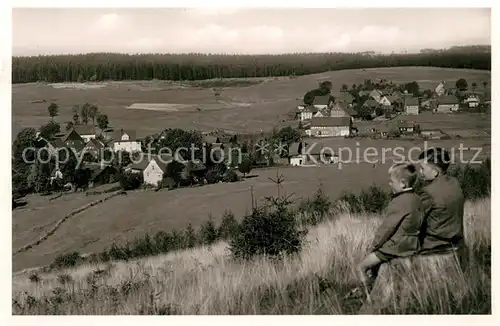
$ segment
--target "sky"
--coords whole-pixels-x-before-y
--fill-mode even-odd
[[[248,54],[304,52],[346,52],[373,51],[386,53],[403,51],[416,52],[423,48],[445,48],[455,45],[491,44],[491,24],[490,9],[466,8],[373,9],[268,9],[222,8],[218,9],[198,8],[185,9],[177,8],[130,9],[16,8],[13,12],[13,55],[27,55],[102,52],[143,53],[183,53],[190,52],[213,53],[244,53]]]

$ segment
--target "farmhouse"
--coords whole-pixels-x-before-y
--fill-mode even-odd
[[[314,106],[306,106],[300,113],[299,117],[300,121],[303,121],[310,120],[314,117],[312,116],[317,113],[319,109]]]
[[[467,107],[472,108],[478,107],[480,103],[480,99],[478,95],[472,94],[470,94],[465,98],[463,102]]]
[[[367,107],[374,110],[376,108],[380,105],[379,104],[375,99],[368,99],[368,101],[367,99],[363,105],[365,107]]]
[[[443,96],[439,98],[438,99],[438,105],[436,109],[436,112],[441,113],[449,113],[458,111],[459,107],[459,101],[457,97],[453,95],[448,95],[450,96]]]
[[[320,117],[322,118],[331,116],[330,115],[330,114],[329,110],[325,108],[326,109],[319,109],[317,113],[312,116],[315,117]]]
[[[99,163],[86,163],[84,169],[90,170],[90,175],[89,186],[94,187],[100,185],[112,183],[117,180],[117,169],[112,166]]]
[[[83,124],[79,124],[73,126],[74,129],[86,143],[91,139],[95,139],[96,137],[95,131],[93,129],[95,128],[92,126]]]
[[[57,155],[59,149],[66,147],[66,145],[62,140],[61,138],[55,138],[54,140],[48,141],[47,142],[45,146],[51,155],[55,156],[56,155]]]
[[[338,161],[338,156],[333,154],[331,150],[326,149],[322,146],[315,143],[309,145],[305,142],[292,143],[289,150],[289,164],[293,166],[300,166],[321,163],[333,163]]]
[[[121,130],[112,132],[110,144],[115,152],[120,151],[125,151],[130,153],[137,152],[142,152],[141,142],[135,138],[135,132],[130,130],[126,130],[120,129]]]
[[[333,103],[332,98],[330,95],[325,95],[323,96],[315,96],[313,103],[313,106],[319,110],[322,109],[332,108],[331,107]]]
[[[379,103],[382,97],[382,92],[378,90],[375,89],[373,90],[369,93],[370,98],[374,99],[377,103]]]
[[[405,114],[410,115],[418,115],[419,113],[419,102],[418,98],[414,97],[410,97],[412,98],[407,98],[405,101],[405,105],[404,110]]]
[[[378,103],[383,106],[391,106],[391,102],[389,100],[387,96],[382,96],[379,101]]]
[[[329,117],[325,118],[313,118],[311,122],[310,131],[310,135],[316,137],[328,137],[349,136],[351,132],[352,125],[352,121],[350,117]]]
[[[445,83],[446,82],[442,81],[436,87],[434,91],[435,92],[437,96],[441,96],[445,95],[446,92]]]
[[[66,132],[63,136],[59,138],[64,145],[58,148],[64,147],[67,147],[72,148],[79,152],[84,148],[85,142],[83,138],[78,134],[74,128],[72,128]],[[62,144],[59,142],[56,143],[60,146]]]
[[[351,115],[347,112],[347,108],[345,104],[341,103],[336,103],[338,104],[334,104],[330,112],[330,117],[348,117]],[[353,111],[355,110],[350,109]]]
[[[349,92],[341,92],[339,95],[335,96],[335,99],[334,104],[344,104],[349,106],[353,106],[352,105],[355,99],[354,98]]]
[[[416,131],[416,127],[415,123],[407,121],[398,121],[397,127],[402,135],[405,135],[414,133]]]
[[[143,175],[144,183],[147,184],[157,186],[163,179],[166,175],[167,171],[167,166],[175,159],[170,155],[158,155],[146,154],[142,153],[139,159],[127,166],[126,171],[130,171],[136,173],[142,173]],[[179,154],[178,161],[185,162]]]
[[[422,137],[430,139],[439,139],[446,135],[439,129],[425,129],[427,130],[422,130],[420,134]]]
[[[85,153],[89,153],[95,158],[97,158],[105,147],[105,146],[101,141],[94,138],[91,138],[85,145],[84,149],[83,147],[83,152]]]

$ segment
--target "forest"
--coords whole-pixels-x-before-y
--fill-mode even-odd
[[[479,51],[473,47],[453,47],[447,50],[433,51],[423,51],[413,54],[376,54],[372,52],[354,53],[302,53],[271,55],[244,55],[191,53],[187,54],[140,54],[94,53],[70,55],[49,55],[12,58],[12,83],[49,82],[75,82],[112,80],[116,81],[127,80],[202,80],[218,78],[240,78],[257,77],[298,76],[335,70],[406,66],[430,66],[434,67],[491,70],[491,47]]]

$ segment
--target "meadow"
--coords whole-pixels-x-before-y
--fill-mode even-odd
[[[343,83],[349,85],[363,83],[365,79],[385,78],[397,84],[416,80],[422,89],[433,89],[441,81],[455,83],[458,78],[466,78],[469,84],[475,82],[480,86],[484,81],[491,82],[491,72],[487,71],[422,67],[396,67],[335,71],[297,77],[230,79],[222,83],[218,80],[198,81],[194,82],[148,81],[106,82],[87,84],[56,84],[36,83],[12,85],[12,134],[13,138],[23,127],[37,127],[50,121],[47,111],[48,106],[52,101],[60,106],[60,116],[55,119],[63,124],[72,118],[71,108],[76,104],[82,104],[86,102],[97,105],[102,113],[107,114],[112,127],[136,130],[138,138],[149,135],[169,127],[188,128],[210,131],[216,128],[220,128],[239,133],[250,133],[270,130],[274,127],[281,126],[289,113],[295,110],[306,92],[317,87],[319,82],[327,80],[332,81],[333,95],[338,94]],[[470,129],[472,121],[481,121],[477,128],[490,128],[489,119],[478,120],[462,116],[462,118],[452,118],[451,123],[445,118],[444,124],[450,128],[463,129]],[[180,109],[167,111],[132,109],[126,108],[137,103],[172,104]],[[437,117],[427,117],[428,121],[433,122]],[[219,97],[214,96],[216,92],[220,93]]]
[[[264,257],[244,262],[235,261],[229,256],[226,242],[221,242],[209,246],[126,262],[114,262],[96,265],[87,265],[55,272],[34,274],[28,271],[13,275],[13,314],[233,314],[356,314],[363,301],[347,295],[359,282],[355,273],[355,266],[365,254],[377,227],[381,221],[380,217],[366,214],[354,215],[345,213],[327,220],[309,230],[306,245],[298,255],[286,257],[279,261]],[[444,274],[442,258],[433,258],[426,261],[423,269],[415,269],[393,285],[401,289],[398,295],[392,293],[388,301],[372,313],[411,314],[491,314],[490,235],[490,199],[467,202],[465,208],[465,235],[469,248],[470,261],[463,272],[452,266]]]

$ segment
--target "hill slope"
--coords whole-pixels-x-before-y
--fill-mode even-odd
[[[351,216],[345,215],[334,221],[326,222],[309,231],[308,244],[301,254],[278,263],[263,258],[242,265],[228,258],[225,242],[214,246],[128,262],[117,262],[110,265],[102,265],[100,271],[94,266],[85,266],[60,273],[41,274],[39,279],[30,281],[27,273],[15,274],[13,280],[14,314],[269,314],[345,314],[356,313],[361,303],[359,300],[347,300],[346,295],[358,282],[354,268],[365,253],[380,219],[367,216]],[[403,279],[404,285],[399,291],[399,299],[393,297],[385,308],[388,313],[458,314],[491,314],[491,289],[490,262],[487,258],[491,254],[490,223],[490,199],[466,203],[465,232],[472,259],[464,273],[448,268],[444,274],[439,261],[430,263],[421,271],[415,270]]]

